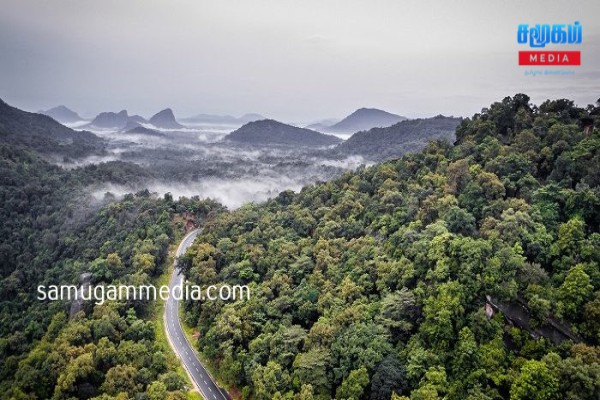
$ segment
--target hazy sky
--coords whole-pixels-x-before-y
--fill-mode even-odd
[[[148,116],[169,105],[181,117],[199,113],[236,114],[255,112],[286,121],[307,121],[328,117],[341,117],[359,107],[376,107],[411,117],[440,114],[470,115],[492,102],[521,91],[529,94],[535,102],[550,97],[569,97],[582,106],[600,98],[600,1],[524,1],[454,0],[450,1],[252,0],[237,1],[78,0],[0,0],[0,97],[11,104],[29,110],[45,109],[62,103],[86,116],[123,109]],[[571,23],[579,20],[583,25],[582,67],[572,67],[575,76],[524,76],[525,67],[517,66],[517,50],[528,50],[515,42],[518,23]]]

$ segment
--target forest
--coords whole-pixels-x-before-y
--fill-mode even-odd
[[[147,284],[163,277],[173,261],[170,252],[183,236],[187,217],[201,222],[199,236],[179,262],[188,279],[199,286],[244,284],[252,288],[250,301],[184,303],[184,322],[198,332],[197,349],[235,399],[433,400],[438,399],[499,400],[598,400],[600,391],[600,101],[583,109],[566,99],[550,100],[535,106],[525,94],[516,94],[460,121],[455,133],[456,142],[434,141],[421,151],[369,167],[361,167],[332,180],[308,185],[298,192],[286,191],[263,203],[251,203],[231,212],[213,200],[156,195],[145,190],[119,198],[107,193],[100,201],[88,192],[91,184],[143,182],[149,171],[133,163],[116,161],[68,169],[47,162],[29,138],[10,133],[12,119],[0,120],[0,134],[11,139],[0,143],[0,397],[10,399],[187,399],[189,387],[174,356],[163,339],[154,304],[132,301],[85,304],[75,311],[65,302],[36,301],[36,285],[78,284],[83,273],[89,273],[92,284]],[[76,141],[68,148],[49,140],[46,145],[70,158],[97,145]]]
[[[548,100],[536,107],[524,93],[495,103],[461,122],[456,131],[456,143],[432,142],[421,152],[345,174],[341,178],[304,187],[299,193],[287,191],[262,204],[251,204],[206,220],[199,236],[180,262],[193,284],[246,284],[252,288],[251,300],[243,302],[186,302],[184,319],[199,331],[198,347],[231,392],[244,399],[334,399],[362,400],[504,399],[519,400],[598,399],[600,395],[600,210],[600,102],[582,109],[566,99]]]
[[[182,198],[175,202],[170,194],[160,198],[146,191],[127,195],[119,202],[109,195],[101,202],[93,201],[84,186],[94,182],[116,182],[138,179],[143,172],[133,164],[114,162],[68,171],[48,163],[26,148],[3,143],[0,147],[0,197],[1,201],[0,250],[1,279],[0,294],[0,397],[10,399],[114,399],[186,399],[187,385],[182,374],[177,371],[178,363],[165,342],[157,340],[159,333],[153,312],[155,305],[137,301],[107,302],[102,305],[86,304],[75,314],[66,302],[36,301],[36,285],[63,284],[78,284],[81,273],[90,273],[92,284],[119,284],[138,285],[152,283],[170,264],[168,249],[184,233],[185,215],[200,219],[223,210],[222,206],[209,200]]]

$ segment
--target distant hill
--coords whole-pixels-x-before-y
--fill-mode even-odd
[[[137,115],[128,115],[127,110],[122,110],[118,113],[110,112],[103,112],[99,114],[87,125],[85,126],[91,129],[105,129],[112,130],[127,131],[143,124],[148,124],[147,120],[141,116]]]
[[[79,121],[83,121],[85,120],[75,112],[63,105],[61,105],[44,111],[40,111],[40,113],[46,115],[63,124],[68,123],[74,123]]]
[[[126,110],[123,110],[117,113],[111,112],[103,112],[97,115],[92,121],[89,125],[91,128],[110,129],[114,129],[119,130],[124,128],[127,124],[129,116]]]
[[[47,115],[26,112],[13,107],[0,100],[0,141],[10,142],[28,147],[44,154],[55,154],[73,157],[78,157],[101,152],[104,148],[104,140],[89,132],[84,131],[80,132],[67,128]]]
[[[265,117],[259,114],[255,113],[247,113],[236,119],[240,122],[244,123],[253,122],[266,119],[265,118]]]
[[[176,120],[172,110],[170,108],[166,108],[156,114],[150,118],[149,122],[153,125],[158,128],[167,129],[180,129],[185,127],[176,121]]]
[[[309,125],[305,126],[306,129],[310,129],[315,130],[320,132],[324,132],[325,130],[331,126],[336,124],[336,123],[340,122],[340,119],[334,118],[325,118],[327,119],[323,119],[311,122]]]
[[[421,150],[427,142],[440,139],[445,139],[453,142],[455,138],[455,130],[462,118],[447,117],[439,115],[434,118],[406,120],[385,128],[374,128],[367,131],[361,131],[354,134],[347,140],[336,147],[336,150],[346,154],[358,154],[375,161],[397,158],[408,152],[413,152]]]
[[[138,122],[131,118],[128,118],[126,123],[124,127],[120,128],[121,133],[122,132],[126,132],[139,127],[142,127],[142,125]]]
[[[221,115],[201,114],[191,117],[182,119],[182,121],[194,124],[211,124],[234,125],[242,125],[247,123],[265,119],[265,117],[259,114],[252,113],[248,113],[238,118],[230,115]]]
[[[248,123],[225,137],[224,140],[243,143],[266,145],[270,144],[302,146],[325,146],[339,143],[342,140],[334,136],[324,134],[311,130],[288,125],[274,120],[267,119]]]
[[[126,133],[135,134],[141,134],[145,135],[158,136],[162,137],[166,136],[164,133],[151,129],[141,126],[137,126],[126,131]]]
[[[140,124],[145,124],[149,122],[143,117],[138,115],[133,115],[128,117],[128,121],[130,122],[134,122]]]
[[[407,119],[405,117],[401,116],[377,109],[371,108],[362,108],[357,110],[336,124],[323,128],[327,132],[341,132],[351,133],[366,130],[377,127],[386,127]]]

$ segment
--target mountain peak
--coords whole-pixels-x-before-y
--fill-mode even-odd
[[[72,123],[84,120],[75,112],[63,105],[60,105],[45,111],[40,111],[40,113],[48,116],[61,123]]]
[[[405,120],[390,126],[382,128],[373,128],[367,131],[358,131],[336,148],[344,154],[356,154],[375,161],[381,161],[399,157],[406,153],[418,151],[425,146],[428,141],[444,139],[452,142],[455,138],[455,130],[461,121],[461,118],[438,116],[432,118]]]
[[[180,129],[184,127],[183,125],[179,124],[176,120],[173,112],[171,108],[167,108],[162,110],[150,118],[149,122],[153,125],[159,128],[168,129]]]
[[[113,112],[103,112],[97,115],[94,119],[90,124],[90,126],[98,128],[113,129],[120,129],[124,127],[127,123],[128,117],[128,112],[124,109],[117,113]]]
[[[335,136],[327,135],[308,129],[293,126],[271,119],[265,119],[257,121],[250,122],[226,136],[225,140],[250,144],[257,144],[266,145],[270,144],[281,145],[306,146],[312,147],[317,146],[326,146],[339,143],[341,140]]]
[[[346,133],[362,131],[377,127],[386,127],[407,119],[405,117],[390,113],[386,111],[374,108],[368,108],[364,107],[356,110],[348,116],[339,122],[327,128],[328,131],[335,132],[344,132]]]
[[[2,133],[2,141],[19,144],[45,154],[65,155],[71,157],[79,157],[102,151],[104,147],[104,141],[90,132],[77,132],[61,124],[51,117],[43,114],[26,112],[11,106],[0,99],[0,133]]]

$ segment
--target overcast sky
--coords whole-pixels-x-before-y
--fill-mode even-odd
[[[123,109],[146,116],[171,106],[178,117],[204,113],[240,115],[251,111],[286,121],[304,121],[343,116],[360,107],[376,107],[411,117],[442,114],[468,116],[504,96],[524,91],[536,102],[547,98],[568,97],[583,106],[600,98],[600,1],[502,1],[476,0],[428,1],[274,0],[270,1],[88,0],[0,0],[0,98],[15,106],[32,111],[63,104],[86,116]],[[528,50],[515,42],[518,23],[571,23],[579,20],[583,26],[582,67],[572,67],[575,76],[524,76],[525,67],[517,66],[517,50]]]

